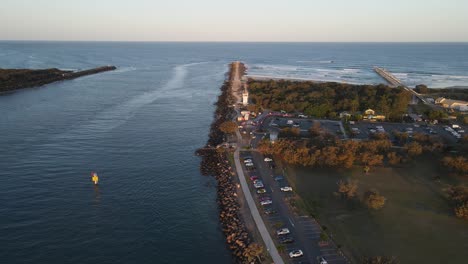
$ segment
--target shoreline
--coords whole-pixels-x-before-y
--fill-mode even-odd
[[[356,83],[340,81],[326,80],[318,80],[303,78],[292,77],[282,76],[277,76],[257,75],[253,75],[247,74],[243,76],[247,79],[248,79],[256,81],[268,81],[272,80],[275,81],[279,81],[283,80],[285,81],[302,82],[323,83],[339,83],[343,84],[362,85],[375,85],[377,84],[372,84]]]
[[[220,123],[231,120],[235,113],[231,107],[234,101],[230,92],[230,89],[233,78],[233,64],[230,64],[229,72],[227,74],[228,78],[221,87],[221,92],[216,103],[216,109],[214,115],[214,119],[211,125],[208,140],[205,146],[197,150],[196,154],[202,158],[200,168],[202,175],[209,176],[213,176],[217,182],[217,200],[219,211],[219,219],[222,230],[226,238],[226,243],[236,263],[247,263],[247,248],[252,242],[251,235],[248,231],[241,215],[241,208],[237,194],[237,185],[234,177],[235,173],[229,162],[226,153],[217,151],[216,147],[224,141],[225,134],[219,130]]]
[[[2,80],[0,87],[0,93],[12,92],[21,89],[38,87],[52,83],[61,81],[70,80],[90,75],[116,70],[117,67],[109,65],[78,71],[61,70],[56,68],[46,69],[0,69],[0,80]]]

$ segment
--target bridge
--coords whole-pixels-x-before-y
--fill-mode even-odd
[[[384,68],[374,67],[374,71],[384,79],[393,87],[402,87],[406,90],[413,94],[413,96],[423,102],[423,103],[432,107],[436,107],[435,106],[427,101],[423,96],[412,89],[404,85],[401,80],[400,80],[385,69]]]

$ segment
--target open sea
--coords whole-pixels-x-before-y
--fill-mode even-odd
[[[433,87],[468,86],[468,44],[445,44],[297,43],[167,43],[95,42],[14,42],[0,42],[0,68],[53,68],[80,70],[109,64],[119,67],[114,71],[0,95],[0,263],[100,263],[228,263],[232,261],[218,222],[215,180],[199,174],[199,158],[192,153],[206,142],[217,96],[229,62],[242,59],[249,68],[249,74],[373,84],[384,81],[371,70],[373,66],[386,67],[410,87],[422,83]],[[94,187],[89,177],[92,170],[100,175],[100,184]]]

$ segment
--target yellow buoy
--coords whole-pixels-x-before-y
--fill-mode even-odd
[[[98,184],[99,178],[97,174],[98,173],[92,173],[93,177],[92,175],[92,180],[96,186]]]

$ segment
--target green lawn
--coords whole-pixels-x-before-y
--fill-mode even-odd
[[[325,169],[298,168],[289,170],[288,177],[306,204],[318,204],[318,217],[321,224],[327,226],[332,233],[337,243],[343,245],[346,251],[356,260],[365,255],[372,256],[377,255],[398,256],[402,263],[464,263],[468,258],[468,222],[455,218],[441,191],[446,183],[437,183],[432,180],[438,174],[437,163],[426,160],[422,160],[406,168],[381,168],[373,169],[369,175],[364,175],[361,168],[345,171]],[[371,211],[366,208],[358,201],[350,202],[334,196],[339,179],[359,179],[359,198],[368,189],[375,188],[387,198],[386,206],[378,211]],[[444,178],[443,181],[453,183],[459,180]]]

